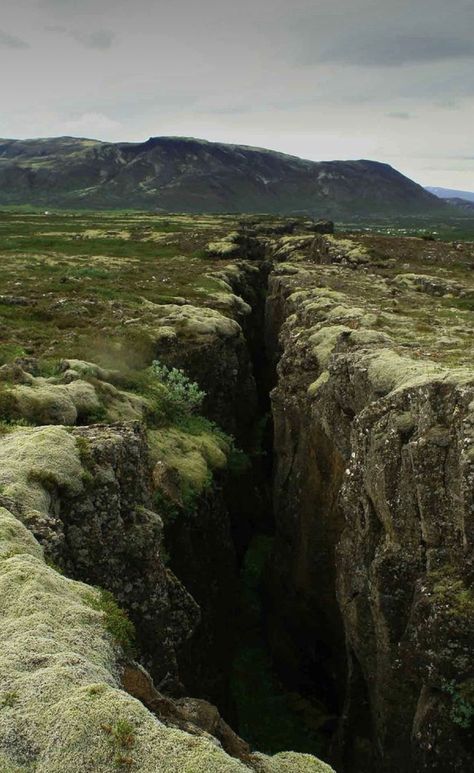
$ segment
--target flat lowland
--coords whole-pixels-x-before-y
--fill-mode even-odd
[[[134,213],[30,213],[0,212],[0,365],[24,354],[41,358],[46,368],[62,357],[82,358],[106,366],[141,367],[152,360],[155,346],[153,330],[169,304],[222,308],[222,280],[215,274],[233,263],[235,255],[212,257],[205,247],[242,226],[258,224],[265,231],[282,222],[271,217],[243,220],[235,216],[161,215]],[[366,230],[327,237],[334,262],[364,270],[338,273],[332,280],[355,299],[372,303],[378,326],[403,328],[402,341],[418,355],[456,359],[468,356],[466,345],[472,334],[474,242],[448,242],[410,236],[391,236]],[[387,287],[390,282],[393,297],[387,309],[387,292],[379,293],[378,289]],[[265,239],[270,249],[275,237],[270,233]]]

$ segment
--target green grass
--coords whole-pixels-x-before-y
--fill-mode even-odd
[[[95,610],[103,613],[106,628],[115,641],[124,651],[128,656],[132,657],[135,653],[135,627],[126,614],[118,605],[112,593],[98,587],[99,597],[92,593],[90,593],[87,600],[90,606]]]
[[[17,211],[0,210],[0,258],[2,265],[0,280],[0,296],[7,296],[7,302],[0,301],[0,365],[26,353],[48,358],[70,356],[100,359],[102,350],[109,361],[116,355],[127,358],[127,349],[134,356],[135,336],[146,340],[145,323],[127,331],[122,321],[144,316],[144,305],[149,302],[159,307],[183,297],[198,305],[206,302],[209,294],[219,289],[218,284],[207,278],[206,273],[216,265],[197,256],[208,240],[209,220],[183,216],[159,216],[140,213],[42,213],[24,210]],[[152,322],[153,306],[146,307],[148,325]],[[10,299],[26,299],[26,305],[12,305]],[[216,218],[216,228],[222,227],[222,221]]]
[[[405,217],[371,220],[367,218],[360,218],[356,220],[338,222],[338,227],[342,230],[365,233],[377,233],[392,236],[434,237],[434,239],[444,241],[474,241],[474,216],[453,214],[452,216],[443,220],[421,217]]]

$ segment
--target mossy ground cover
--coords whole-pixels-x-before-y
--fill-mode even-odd
[[[357,234],[349,233],[331,239],[331,244],[344,250],[349,239],[359,245],[371,262],[352,271],[343,266],[318,266],[319,283],[344,295],[343,305],[353,309],[353,315],[341,308],[340,322],[356,329],[366,325],[392,336],[396,350],[417,359],[428,359],[452,366],[471,365],[474,324],[474,284],[472,280],[472,270],[474,266],[474,243],[450,244],[418,238],[391,237],[373,234]],[[435,279],[446,286],[446,292],[437,294],[407,282],[405,286],[396,279],[401,275],[413,275]],[[449,290],[454,283],[463,287],[459,296]],[[334,324],[338,321],[335,311]],[[365,321],[360,315],[361,311],[365,316]]]
[[[367,219],[360,219],[352,221],[346,221],[340,224],[340,228],[363,234],[368,232],[397,237],[407,237],[411,236],[429,239],[433,238],[444,241],[458,240],[463,241],[474,241],[474,219],[472,215],[466,216],[458,216],[454,213],[452,217],[447,217],[442,220],[423,217],[405,217],[373,220]]]
[[[225,233],[235,223],[229,218],[142,215],[138,213],[57,213],[47,214],[1,211],[0,219],[0,359],[23,353],[49,357],[74,356],[97,360],[114,355],[114,346],[137,353],[137,348],[146,347],[146,336],[142,335],[136,322],[146,303],[161,305],[182,299],[197,305],[206,304],[209,294],[220,290],[219,284],[206,276],[215,263],[202,257],[211,233]],[[127,330],[129,320],[135,320],[133,329]]]

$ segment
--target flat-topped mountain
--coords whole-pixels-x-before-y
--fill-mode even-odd
[[[113,143],[67,137],[46,139],[18,140],[0,140],[0,205],[30,205],[76,208],[136,208],[149,210],[217,213],[228,212],[302,214],[336,217],[358,215],[434,214],[446,210],[446,204],[388,165],[367,160],[316,162],[263,149],[177,137],[156,137],[142,143]]]

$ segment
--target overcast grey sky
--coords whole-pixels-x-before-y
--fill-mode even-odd
[[[152,135],[182,135],[268,147],[312,159],[367,158],[386,161],[422,183],[474,190],[474,149],[471,142],[474,113],[474,0],[200,0],[1,0],[0,33],[1,112],[0,137],[72,135],[111,140],[143,140]]]

